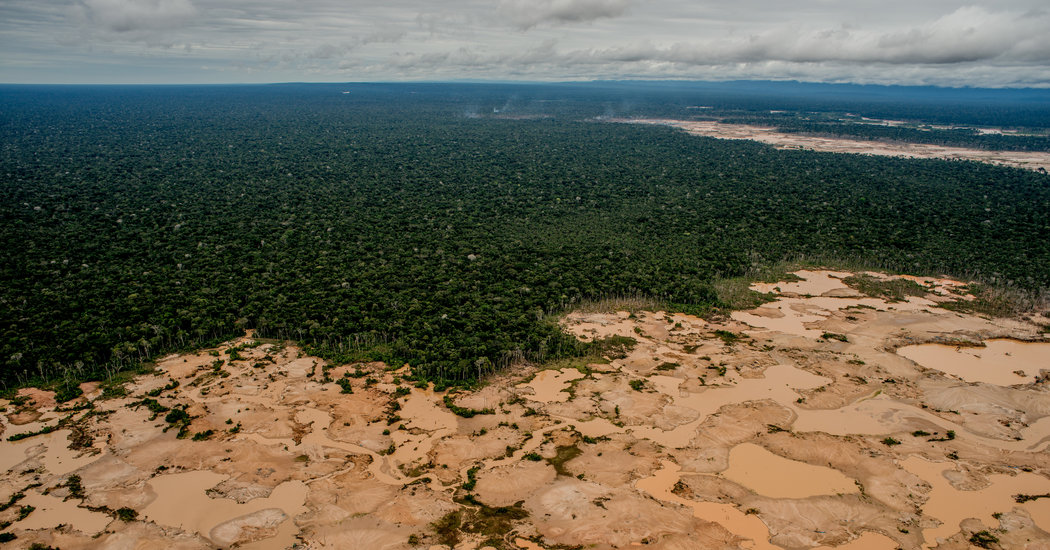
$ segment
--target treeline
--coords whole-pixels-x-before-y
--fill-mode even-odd
[[[752,266],[800,254],[836,255],[909,271],[942,270],[1035,288],[1050,286],[1050,186],[1045,175],[966,162],[943,162],[777,150],[759,144],[698,138],[668,128],[591,122],[610,105],[608,97],[574,92],[561,99],[556,86],[512,99],[484,87],[426,85],[342,90],[334,86],[16,89],[0,92],[0,352],[3,384],[102,376],[151,356],[257,330],[260,336],[296,339],[339,361],[371,359],[411,363],[420,377],[468,380],[521,359],[542,359],[583,352],[548,316],[581,300],[640,295],[687,306],[718,306],[711,279],[742,274]],[[537,120],[507,120],[487,116],[497,109],[555,113]]]
[[[857,119],[852,120],[843,113],[822,113],[787,111],[768,112],[732,110],[711,110],[693,118],[703,118],[733,124],[745,124],[775,127],[779,132],[798,133],[823,137],[844,137],[852,139],[926,144],[996,151],[1050,151],[1050,134],[1046,128],[1029,129],[1027,133],[1011,134],[982,133],[973,127],[935,128],[921,121],[904,122],[894,125],[861,122]]]
[[[797,120],[789,123],[781,123],[777,126],[780,131],[825,136],[845,136],[853,138],[939,145],[997,151],[1050,151],[1050,135],[1020,135],[983,133],[971,128],[939,129],[925,129],[903,126],[887,126],[872,124],[817,122],[808,122]]]

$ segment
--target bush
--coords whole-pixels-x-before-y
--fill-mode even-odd
[[[984,530],[973,533],[969,539],[970,543],[981,548],[991,548],[993,544],[999,543],[999,539],[988,531],[987,530]]]

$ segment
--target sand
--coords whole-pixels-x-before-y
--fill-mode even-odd
[[[1005,151],[994,151],[916,143],[888,142],[853,139],[842,137],[823,137],[794,133],[779,132],[775,128],[740,124],[732,124],[713,121],[698,121],[663,119],[607,119],[612,122],[667,125],[682,129],[692,134],[723,139],[752,140],[769,144],[781,149],[802,149],[826,152],[851,153],[885,156],[935,159],[962,159],[1033,170],[1050,170],[1050,152]]]
[[[812,269],[798,273],[802,281],[756,284],[754,289],[774,294],[776,301],[718,322],[663,312],[569,313],[562,328],[584,340],[620,334],[638,342],[626,355],[578,369],[524,365],[489,379],[480,388],[448,396],[460,406],[492,412],[461,418],[444,406],[446,393],[406,381],[407,371],[377,363],[329,366],[288,343],[255,343],[249,335],[198,353],[165,357],[156,371],[128,383],[129,397],[105,400],[94,387],[87,397],[93,412],[60,413],[50,392],[32,390],[32,403],[9,408],[2,420],[5,436],[58,425],[51,433],[0,443],[0,502],[21,491],[25,496],[0,514],[19,544],[37,543],[73,549],[103,547],[245,548],[330,547],[392,549],[451,548],[434,523],[455,512],[461,523],[451,531],[458,549],[583,547],[596,548],[866,549],[964,547],[975,530],[992,530],[1007,547],[1050,545],[1050,497],[1016,503],[1015,494],[1050,494],[1050,395],[1041,376],[1047,354],[1035,322],[958,314],[937,306],[945,300],[965,300],[964,281],[917,279],[930,293],[895,304],[860,295],[841,281],[851,273]],[[184,436],[140,403],[148,391],[162,389],[174,379],[180,385],[153,398],[165,408],[183,407],[192,417]],[[359,368],[378,382],[350,377],[351,394],[334,382]],[[79,475],[83,496],[71,494],[66,482]],[[944,341],[983,342],[983,347],[945,347]],[[236,345],[245,359],[229,362],[227,350]],[[742,336],[732,343],[717,337],[720,329]],[[115,518],[121,507],[138,513],[126,521]],[[484,518],[503,518],[488,528]]]

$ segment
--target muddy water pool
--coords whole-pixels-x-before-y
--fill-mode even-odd
[[[984,347],[955,346],[935,343],[906,346],[898,349],[897,353],[927,368],[933,369],[955,376],[968,382],[979,382],[1007,386],[1032,382],[1042,369],[1050,369],[1050,342],[1025,342],[1007,339],[994,339],[984,342]]]

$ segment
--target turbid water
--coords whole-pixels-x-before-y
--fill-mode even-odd
[[[935,343],[907,346],[898,349],[897,353],[914,361],[924,367],[940,371],[970,382],[980,382],[1005,386],[1032,383],[1042,370],[1050,370],[1050,342],[1027,342],[1005,339],[993,339],[983,342],[984,346],[957,346]]]
[[[828,380],[801,370],[789,365],[775,365],[765,369],[763,378],[736,379],[734,384],[706,387],[697,392],[680,391],[673,382],[657,384],[657,390],[669,396],[674,405],[686,408],[698,413],[698,419],[670,430],[664,430],[654,427],[632,427],[631,431],[635,436],[645,438],[670,448],[682,448],[688,445],[695,435],[697,427],[709,416],[728,404],[769,399],[786,405],[795,402],[799,397],[797,390],[814,388],[825,384]]]
[[[282,525],[306,510],[303,505],[308,491],[304,483],[297,481],[290,481],[275,487],[268,497],[254,499],[242,504],[231,499],[210,497],[206,491],[228,478],[220,474],[206,471],[189,472],[159,476],[149,481],[149,487],[158,495],[141,513],[145,519],[167,526],[198,533],[220,546],[226,546],[240,539],[243,530],[271,530],[275,535],[280,534]],[[284,538],[279,536],[268,537],[265,547],[275,549],[288,547],[294,543],[294,532],[288,534],[286,529]]]
[[[951,485],[943,473],[954,469],[952,463],[932,462],[916,457],[910,457],[902,463],[903,468],[919,477],[931,487],[928,499],[923,507],[924,513],[939,520],[941,525],[923,531],[926,548],[933,548],[945,537],[958,531],[960,522],[967,518],[976,518],[989,528],[997,527],[999,523],[993,514],[1005,512],[1015,507],[1023,508],[1030,516],[1037,526],[1045,531],[1050,529],[1050,499],[1045,498],[1019,504],[1015,502],[1014,495],[1023,494],[1041,495],[1050,493],[1050,480],[1040,475],[1024,472],[1013,475],[995,474],[988,476],[988,486],[980,489],[970,490],[959,490]]]
[[[65,500],[57,497],[31,492],[18,502],[20,506],[30,506],[36,508],[27,518],[15,523],[15,527],[21,529],[47,529],[59,525],[68,525],[73,529],[87,535],[93,535],[105,529],[113,520],[109,515],[80,507],[81,501],[77,500]]]
[[[57,430],[50,433],[0,445],[0,471],[7,471],[30,459],[35,458],[41,461],[43,466],[49,472],[55,475],[62,475],[72,472],[93,462],[99,457],[95,454],[69,448],[68,436],[72,433],[68,430]],[[18,426],[16,430],[8,430],[12,432],[22,433],[22,426]]]
[[[730,451],[729,460],[730,467],[721,473],[722,476],[762,495],[774,498],[803,498],[819,495],[828,495],[858,492],[856,481],[835,470],[822,466],[816,466],[780,457],[755,444],[745,443],[735,447]]]
[[[568,388],[569,382],[584,377],[577,369],[562,369],[560,370],[545,370],[538,373],[535,378],[522,386],[532,388],[533,394],[530,399],[542,403],[563,402],[568,400],[569,394],[563,390]]]
[[[103,399],[96,387],[69,404],[93,408],[92,414],[58,412],[51,392],[33,390],[28,404],[7,406],[0,449],[0,503],[20,491],[26,495],[0,515],[19,544],[69,548],[284,548],[288,546],[439,550],[487,548],[480,503],[500,510],[502,546],[527,550],[582,546],[595,548],[860,549],[967,547],[974,529],[990,529],[1004,548],[1048,546],[1048,497],[1017,504],[1014,494],[1050,494],[1050,397],[1034,379],[1044,358],[1039,345],[1018,343],[1039,337],[1039,324],[1021,319],[988,319],[936,307],[940,301],[969,299],[961,282],[932,278],[917,279],[930,293],[895,303],[861,295],[842,281],[849,273],[812,270],[797,273],[803,280],[755,286],[776,295],[776,301],[720,321],[662,312],[571,313],[562,322],[566,330],[587,341],[617,334],[637,341],[624,357],[606,357],[599,372],[520,365],[470,391],[441,392],[407,383],[408,370],[375,363],[331,366],[288,343],[256,343],[247,337],[195,354],[167,356],[158,371],[127,383],[128,398]],[[934,342],[958,335],[986,342],[986,348],[945,348],[934,353],[976,353],[1003,379],[978,381],[961,370],[921,366],[898,350],[900,343]],[[148,391],[161,408],[185,408],[190,418],[183,435],[142,402]],[[58,425],[63,429],[12,442],[9,435]],[[83,501],[66,487],[73,474],[82,477]],[[136,520],[119,520],[109,512],[124,508],[138,512]],[[446,400],[459,404],[460,417],[446,406]],[[229,360],[233,345],[245,359]]]
[[[651,477],[638,480],[635,485],[639,489],[659,500],[685,506],[692,509],[694,517],[716,523],[735,535],[752,541],[748,547],[757,550],[773,550],[779,548],[768,541],[770,535],[767,527],[757,516],[749,515],[730,504],[722,504],[711,502],[699,502],[685,499],[673,493],[672,489],[680,479],[680,466],[668,461],[662,461],[662,468],[654,472]]]

